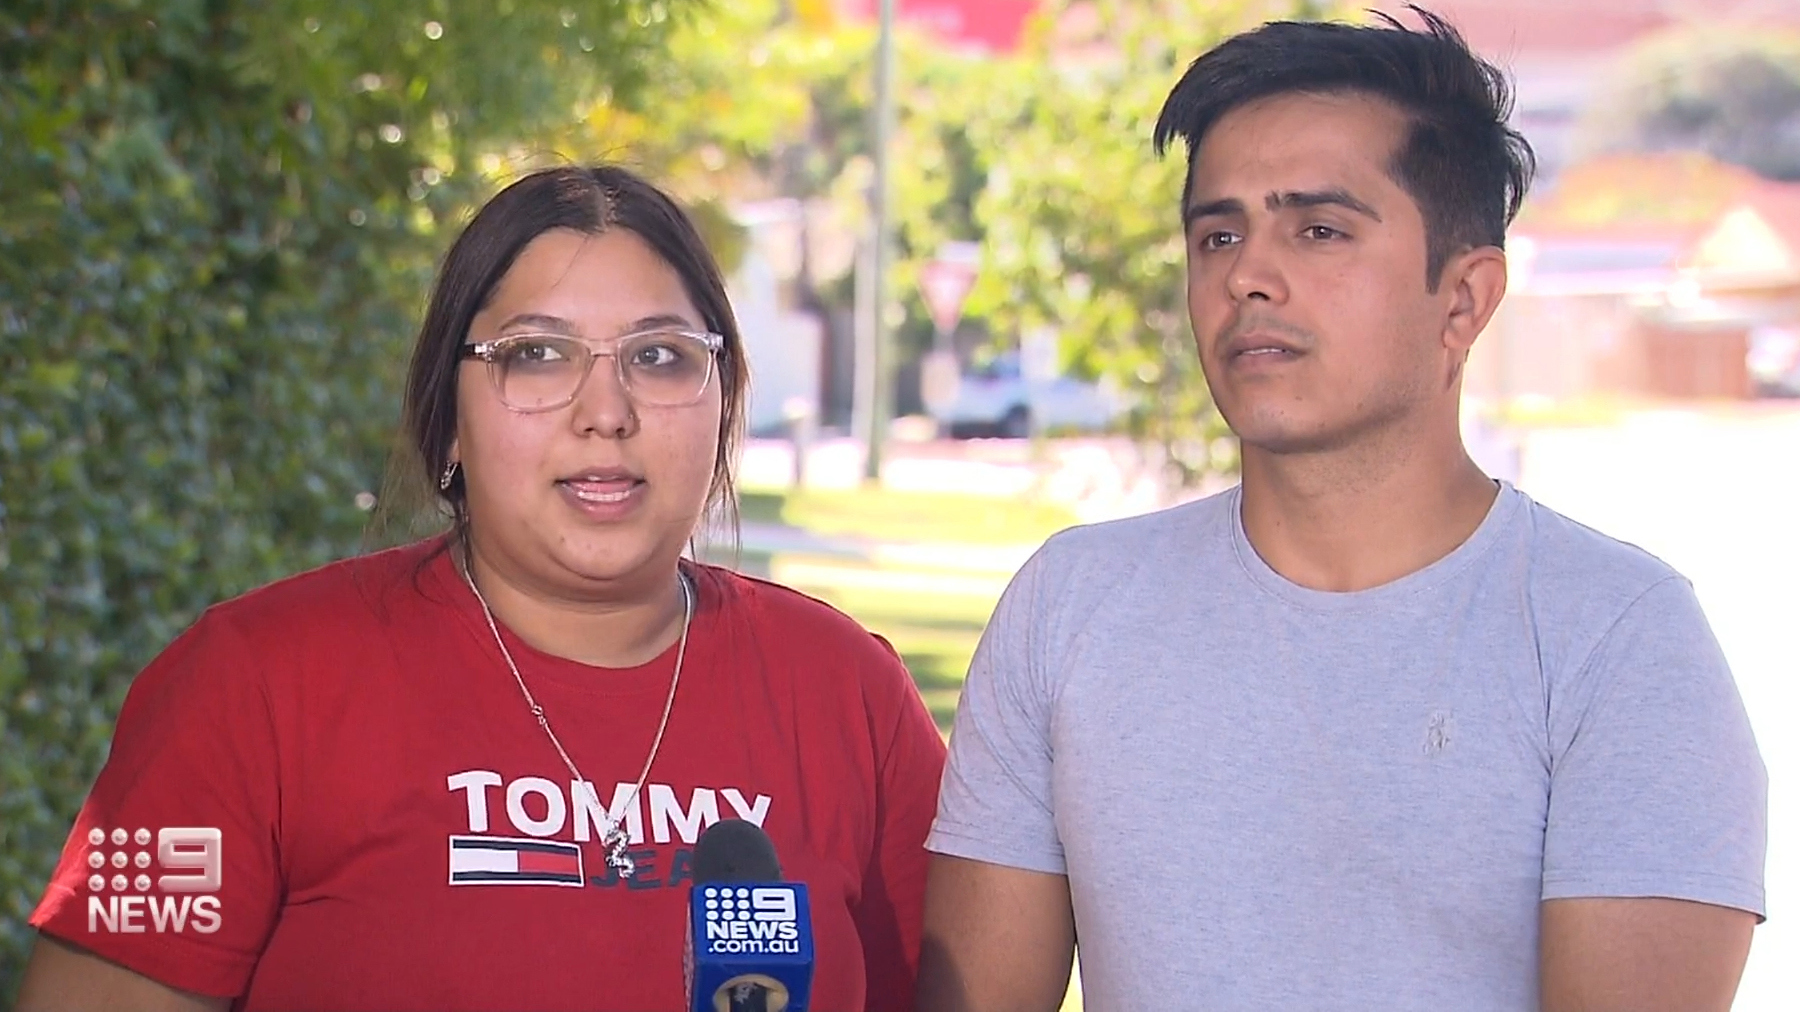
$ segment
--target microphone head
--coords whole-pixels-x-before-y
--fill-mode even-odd
[[[742,819],[722,819],[703,831],[696,842],[692,863],[693,879],[696,884],[720,882],[773,882],[781,880],[781,871],[773,841],[759,826]]]
[[[693,883],[688,900],[688,928],[683,961],[689,1012],[804,1012],[808,1009],[815,958],[813,930],[806,884],[784,881],[773,842],[759,826],[741,819],[726,819],[709,826],[696,841],[692,862]]]

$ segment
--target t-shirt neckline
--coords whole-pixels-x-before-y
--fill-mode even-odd
[[[522,639],[495,616],[495,625],[528,688],[549,684],[564,690],[603,696],[628,696],[668,692],[681,642],[680,638],[645,664],[622,668],[595,666],[543,652]],[[491,660],[495,677],[511,683],[514,675],[495,643],[479,602],[458,571],[451,552],[445,551],[431,563],[430,573],[446,596],[445,604],[465,631],[475,638],[482,656]],[[713,625],[719,609],[710,607],[702,567],[683,564],[683,571],[695,596],[682,677],[685,682],[692,674],[703,643],[715,632]]]
[[[1292,605],[1315,611],[1344,612],[1384,606],[1433,588],[1479,559],[1502,535],[1526,498],[1509,482],[1496,479],[1497,491],[1493,503],[1475,531],[1451,552],[1424,567],[1382,585],[1357,591],[1324,591],[1300,586],[1272,569],[1250,543],[1242,520],[1242,485],[1234,486],[1229,492],[1228,512],[1234,552],[1244,573],[1259,588]]]

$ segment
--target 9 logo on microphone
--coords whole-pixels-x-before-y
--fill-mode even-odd
[[[799,912],[795,889],[784,886],[724,886],[707,885],[700,888],[705,905],[705,938],[714,953],[777,953],[798,952]]]
[[[152,834],[148,828],[95,828],[88,833],[88,926],[90,933],[198,932],[206,935],[218,931],[222,924],[222,902],[217,894],[222,887],[222,831],[212,827],[164,827]],[[155,858],[149,848],[154,840]],[[152,877],[152,864],[159,873]]]

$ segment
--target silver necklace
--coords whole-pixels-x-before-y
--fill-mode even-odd
[[[479,603],[495,642],[520,689],[535,720],[543,730],[578,784],[588,784],[551,728],[544,710],[533,697],[500,633],[490,608],[472,578],[470,567],[461,567],[465,582]],[[685,573],[678,572],[678,582],[683,593],[684,617],[671,684],[655,737],[639,777],[624,805],[634,805],[645,784],[664,737],[681,676],[694,608],[694,594]],[[606,852],[606,865],[617,870],[621,878],[631,878],[635,873],[635,863],[628,853],[629,837],[620,824],[612,819],[603,806],[599,806],[602,823],[601,842]]]

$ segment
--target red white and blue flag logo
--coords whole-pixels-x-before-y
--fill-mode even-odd
[[[449,841],[449,881],[450,885],[520,884],[582,886],[585,882],[580,847],[574,844],[538,839],[526,839],[485,836],[450,836]]]

